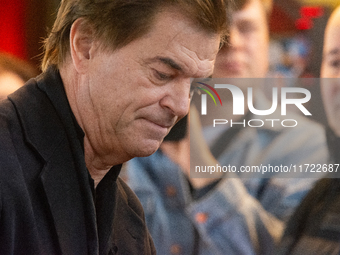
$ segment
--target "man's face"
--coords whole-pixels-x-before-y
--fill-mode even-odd
[[[331,17],[326,28],[323,53],[323,58],[321,70],[321,78],[340,78],[340,9],[338,9]],[[338,136],[340,136],[340,84],[339,79],[323,79],[321,87],[323,99],[324,104],[328,120],[329,125]]]
[[[262,78],[266,76],[268,65],[268,51],[269,37],[265,10],[259,0],[250,0],[244,7],[242,10],[237,11],[232,14],[232,23],[230,31],[230,44],[223,47],[219,52],[216,59],[215,67],[213,77],[220,78],[226,77],[245,78],[253,78],[257,77]]]
[[[218,50],[220,39],[218,35],[211,35],[197,28],[195,24],[177,11],[164,11],[156,15],[153,27],[146,35],[113,52],[96,47],[90,51],[92,59],[90,65],[77,94],[77,99],[84,131],[92,146],[97,153],[120,158],[124,161],[136,156],[147,156],[156,151],[172,126],[181,118],[186,115],[189,109],[190,77],[206,77],[212,74],[215,56]]]

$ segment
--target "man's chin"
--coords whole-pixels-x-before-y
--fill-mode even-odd
[[[146,157],[151,155],[156,152],[159,148],[163,140],[159,141],[156,140],[152,141],[148,141],[148,143],[141,143],[138,147],[138,148],[135,152],[135,157]]]

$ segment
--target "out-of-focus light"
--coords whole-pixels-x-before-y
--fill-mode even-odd
[[[324,8],[320,6],[302,6],[300,9],[300,13],[302,17],[317,18],[318,18],[324,15]]]
[[[313,27],[313,23],[311,19],[306,17],[303,17],[296,20],[295,25],[298,30],[307,30],[312,28]]]

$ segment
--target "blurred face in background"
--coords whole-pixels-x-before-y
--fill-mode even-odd
[[[340,78],[340,8],[337,8],[332,15],[329,20],[326,28],[324,40],[323,58],[321,70],[321,78]],[[333,130],[337,136],[340,136],[340,79],[323,79],[322,82],[321,89],[325,108],[329,125]]]
[[[216,59],[215,67],[213,77],[218,78],[226,77],[239,78],[258,78],[265,77],[268,69],[268,58],[269,36],[266,12],[262,3],[258,0],[249,0],[241,10],[235,11],[232,15],[232,24],[230,30],[230,43],[224,46],[219,52]]]
[[[10,94],[19,88],[24,85],[24,81],[17,75],[11,72],[4,71],[6,72],[0,72],[0,100],[3,99],[4,99]]]

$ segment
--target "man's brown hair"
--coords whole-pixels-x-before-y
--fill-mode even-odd
[[[62,0],[55,23],[49,36],[45,42],[45,51],[41,69],[45,70],[50,65],[60,66],[64,61],[70,49],[69,35],[72,24],[79,18],[83,18],[93,26],[95,31],[94,37],[100,40],[103,47],[114,50],[124,46],[147,33],[152,26],[155,15],[168,7],[176,7],[195,22],[201,28],[210,33],[220,34],[224,37],[228,28],[226,10],[230,9],[229,0]]]
[[[273,0],[257,0],[260,1],[263,6],[265,11],[267,15],[268,18],[271,13],[273,4]],[[238,10],[242,10],[246,5],[248,3],[253,0],[234,0],[236,9],[238,12]]]

